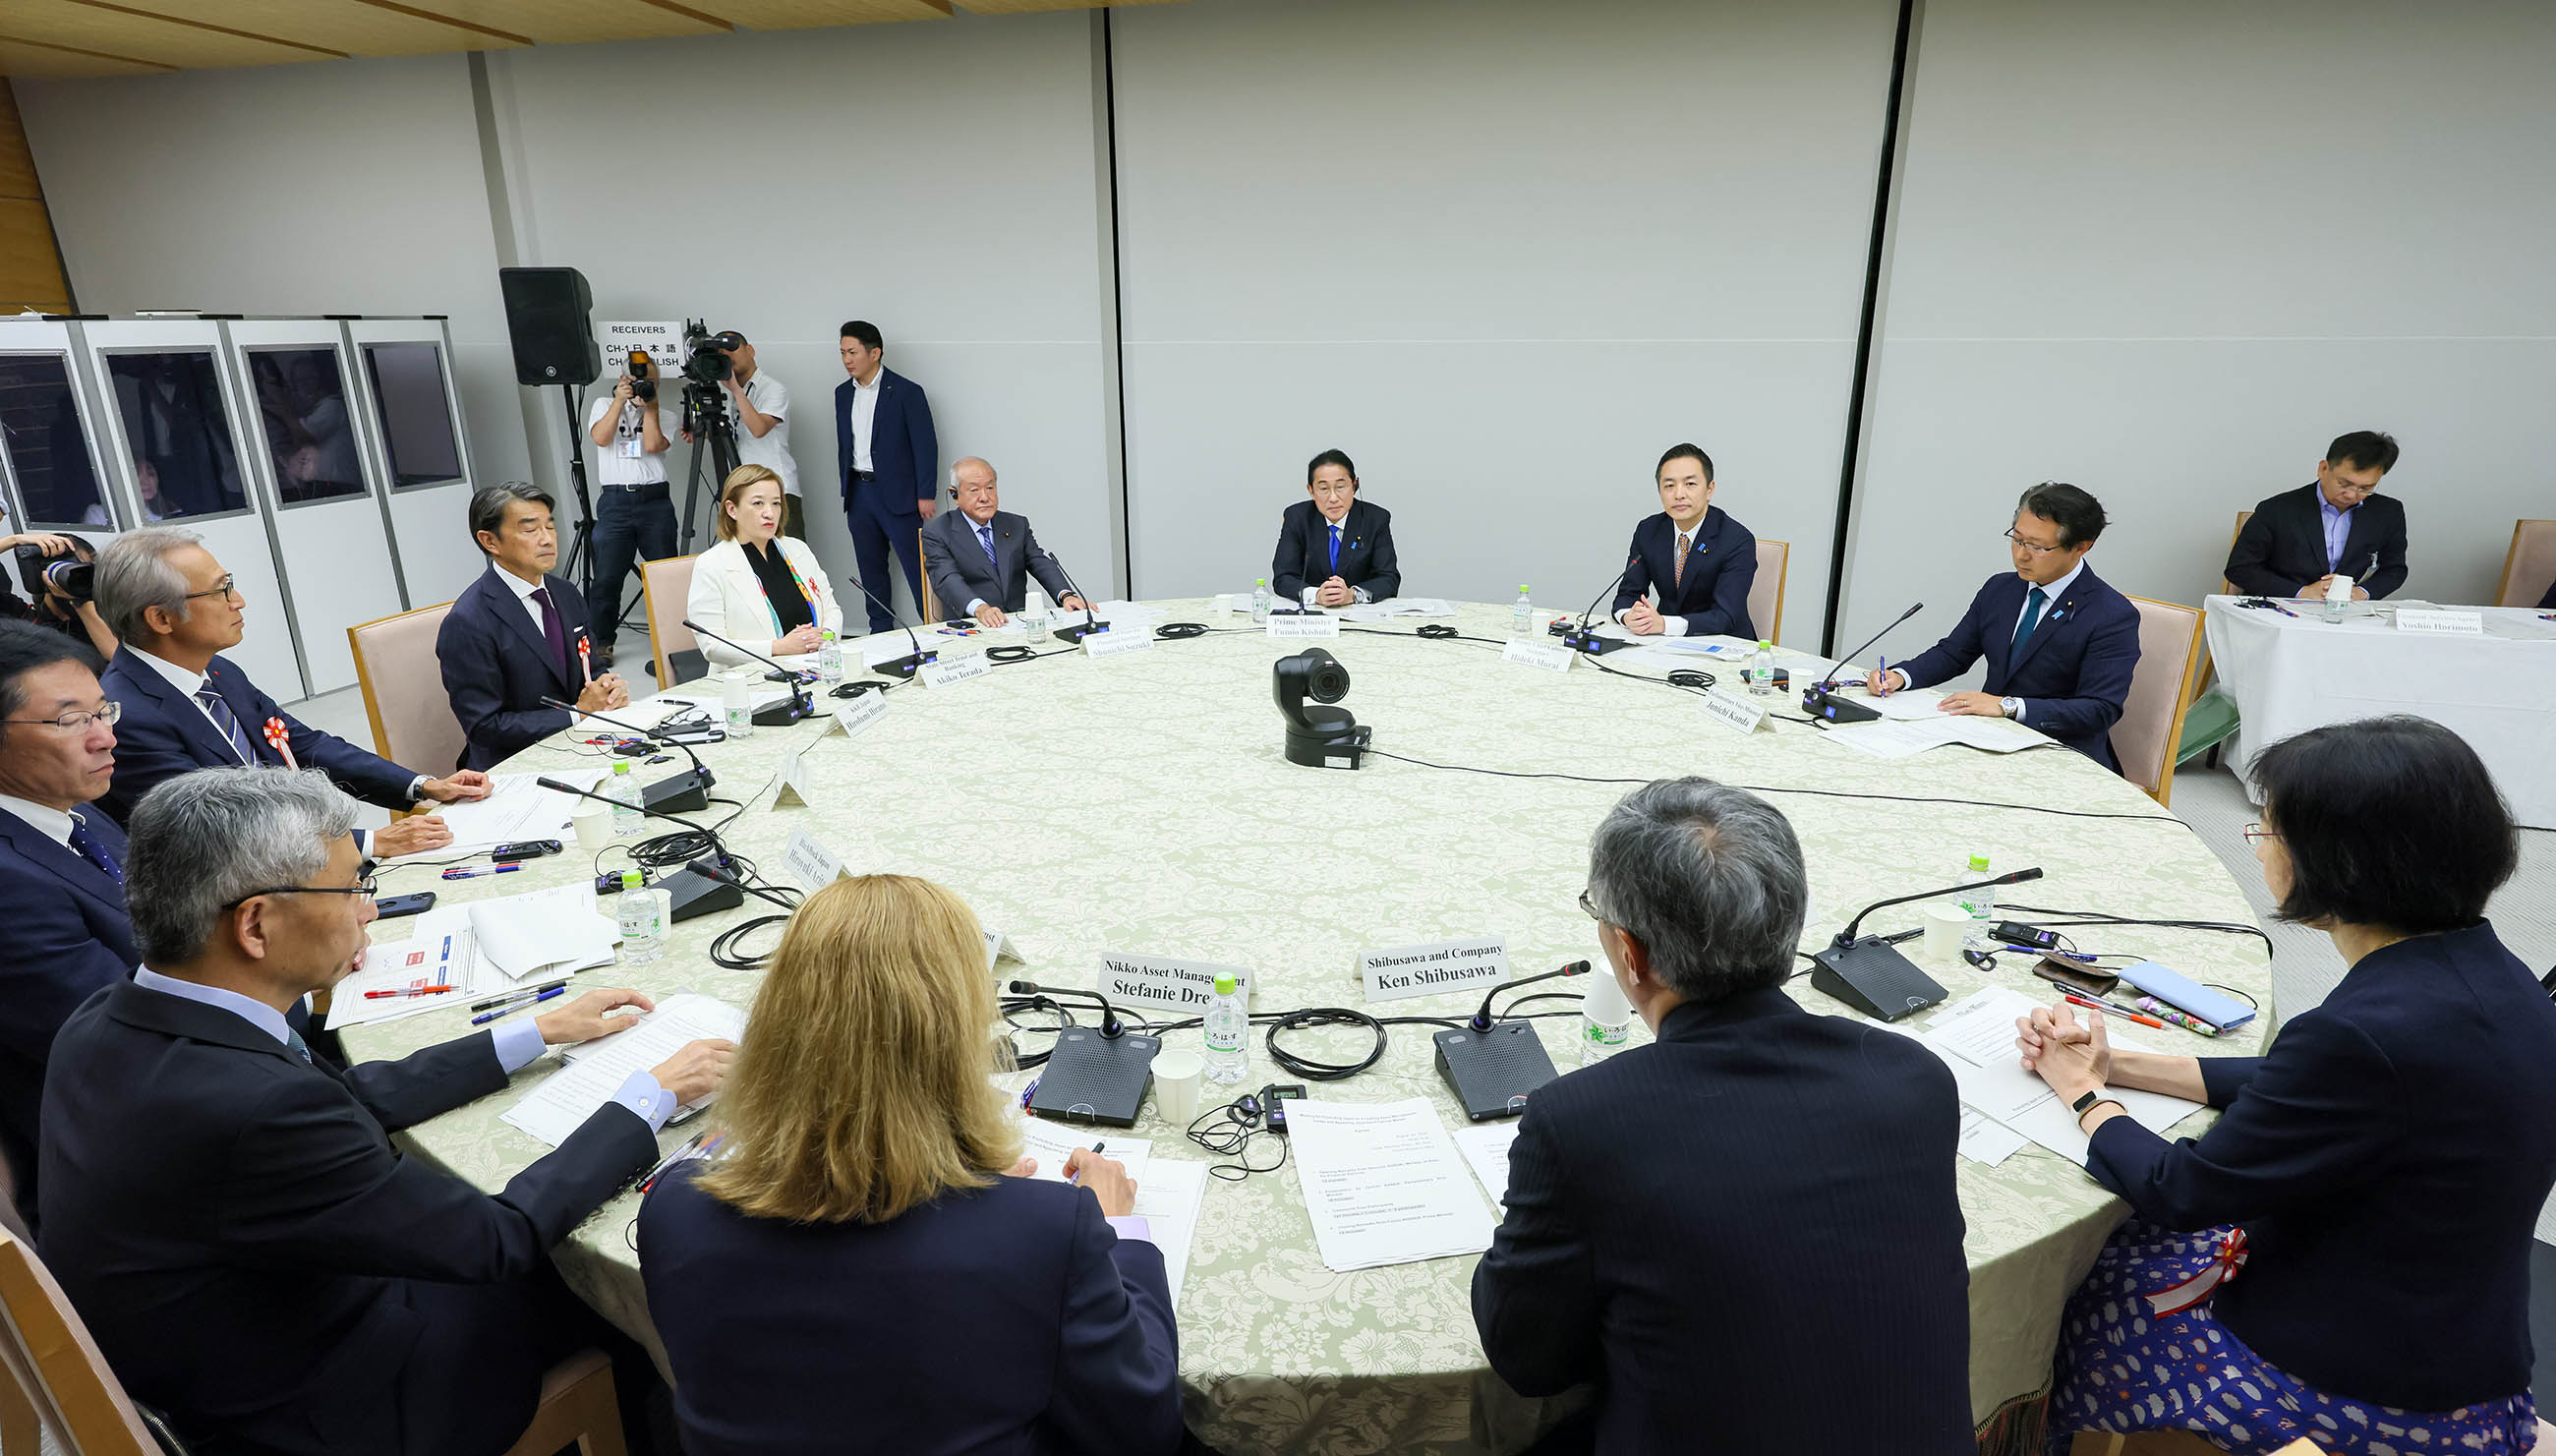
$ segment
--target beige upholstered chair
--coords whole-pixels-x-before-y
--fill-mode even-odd
[[[675,653],[699,650],[699,638],[683,624],[689,613],[689,595],[698,556],[645,561],[641,567],[646,614],[653,648],[656,680],[660,690],[672,686],[677,679],[669,658]]]
[[[348,637],[376,752],[390,761],[438,777],[455,770],[464,749],[465,736],[445,691],[436,649],[438,635],[450,601],[348,627]]]
[[[1748,597],[1748,612],[1761,640],[1779,641],[1789,554],[1789,543],[1757,538],[1757,569]]]
[[[2544,596],[2551,583],[2556,583],[2556,520],[2526,519],[2517,520],[2494,600],[2497,606],[2533,606]]]
[[[2233,554],[2234,546],[2253,513],[2250,509],[2236,511],[2236,522],[2229,545],[2229,553]],[[2235,585],[2224,577],[2219,595],[2236,595]],[[2228,556],[2223,553],[2223,571]]]
[[[2120,718],[2109,731],[2109,740],[2125,778],[2164,806],[2170,801],[2174,763],[2180,742],[2184,716],[2195,696],[2201,662],[2203,612],[2192,607],[2131,596],[2140,616],[2140,654]]]

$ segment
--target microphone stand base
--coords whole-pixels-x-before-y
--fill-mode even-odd
[[[1496,1023],[1487,1031],[1475,1031],[1470,1024],[1463,1029],[1440,1031],[1434,1035],[1436,1069],[1462,1102],[1470,1121],[1480,1122],[1522,1114],[1531,1093],[1556,1079],[1557,1072],[1535,1028],[1523,1020]]]
[[[1564,645],[1588,655],[1596,656],[1637,645],[1631,640],[1603,636],[1587,628],[1573,628],[1560,633]]]
[[[1061,1032],[1027,1110],[1056,1121],[1116,1126],[1134,1126],[1151,1078],[1151,1064],[1162,1045],[1159,1037],[1129,1033],[1110,1039],[1094,1027],[1073,1026]]]
[[[904,681],[913,679],[921,667],[937,660],[937,653],[928,651],[882,662],[872,666],[872,671]]]
[[[757,727],[787,727],[814,715],[815,711],[813,701],[803,688],[787,701],[754,711],[750,719]]]
[[[1862,1014],[1893,1023],[1945,1000],[1947,991],[1880,937],[1867,935],[1846,945],[1833,945],[1813,955],[1812,988],[1845,1002]]]
[[[643,787],[642,802],[648,810],[661,814],[704,813],[708,810],[709,776],[703,771],[689,770]]]
[[[1835,725],[1881,721],[1882,715],[1867,704],[1844,697],[1831,690],[1814,687],[1805,690],[1801,699],[1804,709],[1814,721]]]
[[[1088,636],[1109,631],[1109,624],[1095,621],[1051,628],[1049,636],[1055,640],[1072,644],[1079,644]]]

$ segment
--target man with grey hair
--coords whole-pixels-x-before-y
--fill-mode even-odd
[[[312,1057],[287,1012],[360,964],[375,911],[343,799],[320,773],[225,768],[176,777],[144,799],[132,821],[126,875],[140,969],[90,998],[63,1027],[47,1079],[40,1153],[46,1259],[125,1385],[203,1448],[495,1456],[522,1434],[548,1367],[596,1335],[548,1266],[547,1251],[657,1156],[655,1132],[677,1105],[709,1095],[723,1077],[731,1045],[696,1041],[650,1071],[634,1073],[574,1134],[491,1196],[400,1152],[387,1134],[498,1091],[548,1047],[610,1035],[653,1006],[636,991],[603,990],[392,1062],[340,1069]]]
[[[1009,612],[1024,609],[1027,578],[1033,574],[1060,606],[1082,610],[1086,601],[1074,593],[1055,557],[1041,548],[1025,517],[1000,510],[995,469],[984,460],[968,456],[954,464],[952,472],[956,512],[939,515],[923,525],[921,535],[928,577],[945,618],[971,617],[988,629],[1003,626]]]
[[[1810,899],[1800,847],[1781,813],[1752,794],[1696,777],[1654,782],[1624,797],[1596,832],[1583,907],[1594,919],[1611,974],[1657,1039],[1551,1082],[1531,1097],[1511,1148],[1504,1220],[1473,1277],[1476,1328],[1492,1368],[1522,1393],[1539,1396],[1594,1383],[1595,1402],[1536,1448],[1540,1451],[1892,1452],[1894,1456],[1968,1456],[1974,1449],[1968,1383],[1967,1266],[1954,1177],[1960,1111],[1953,1077],[1923,1045],[1865,1020],[1810,1013],[1786,994]]]
[[[291,717],[221,653],[244,636],[245,596],[192,531],[157,526],[124,534],[97,554],[95,590],[100,610],[122,643],[100,678],[108,694],[122,705],[116,774],[104,806],[120,820],[129,820],[140,799],[169,778],[211,766],[316,767],[356,798],[391,810],[484,798],[492,786],[481,772],[457,772],[442,779],[403,768]],[[356,842],[376,859],[442,849],[453,838],[439,815],[404,817]]]

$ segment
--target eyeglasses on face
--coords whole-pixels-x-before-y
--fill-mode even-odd
[[[84,733],[92,723],[101,723],[111,727],[119,721],[121,716],[121,703],[110,700],[102,702],[96,710],[68,710],[55,719],[7,719],[5,723],[56,728],[67,733]]]
[[[325,886],[288,885],[263,888],[242,896],[221,906],[225,911],[234,909],[252,899],[267,895],[300,893],[317,894],[355,895],[369,901],[376,897],[377,877],[368,873],[356,885],[335,887]]]
[[[192,599],[209,597],[233,598],[239,596],[235,583],[235,578],[226,574],[215,587],[203,591],[186,594],[183,599]]]
[[[1585,887],[1578,897],[1579,907],[1594,920],[1602,924],[1607,923],[1606,918],[1594,902],[1591,891]]]
[[[2000,534],[2012,544],[2018,545],[2037,556],[2045,556],[2068,549],[2062,546],[2039,544],[2022,540],[2011,527]]]
[[[2259,821],[2247,823],[2241,832],[2249,844],[2266,839],[2281,837],[2279,831],[2265,828]]]

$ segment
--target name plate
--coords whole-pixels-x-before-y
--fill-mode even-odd
[[[1561,672],[1570,669],[1577,654],[1573,649],[1558,642],[1542,642],[1515,636],[1508,638],[1503,653],[1503,660],[1545,670]]]
[[[769,808],[776,810],[794,803],[804,806],[811,805],[810,791],[812,784],[807,775],[807,766],[804,753],[792,750],[785,758]]]
[[[1158,640],[1150,629],[1140,624],[1126,627],[1114,626],[1109,630],[1088,635],[1084,638],[1082,644],[1086,655],[1094,659],[1111,657],[1154,647]]]
[[[1000,961],[1008,960],[1019,965],[1022,959],[1004,932],[980,926],[985,945],[989,971],[993,970]]]
[[[795,830],[787,842],[782,860],[782,870],[805,891],[812,893],[845,873],[838,859],[806,830]]]
[[[1717,688],[1708,691],[1704,696],[1703,706],[1708,717],[1742,733],[1753,733],[1768,718],[1769,708],[1764,704],[1726,694]]]
[[[1470,989],[1484,989],[1507,980],[1508,972],[1504,937],[1492,936],[1364,951],[1357,958],[1369,1001],[1393,1000]]]
[[[946,659],[923,665],[916,675],[916,681],[931,689],[946,688],[986,676],[992,671],[992,664],[979,654],[951,659]]]
[[[887,714],[889,705],[884,692],[870,692],[844,702],[832,714],[833,724],[819,736],[823,738],[838,732],[847,736],[857,735]]]
[[[1338,638],[1341,630],[1341,619],[1331,614],[1318,612],[1310,614],[1272,615],[1266,620],[1266,636],[1275,639],[1297,639]]]
[[[1114,1001],[1127,1001],[1151,1008],[1199,1013],[1213,1001],[1215,976],[1226,973],[1234,978],[1247,1002],[1251,976],[1249,968],[1190,961],[1186,959],[1103,952],[1097,989],[1100,994]]]
[[[2397,630],[2449,635],[2482,636],[2485,631],[2481,612],[2465,610],[2401,608],[2394,613]]]

